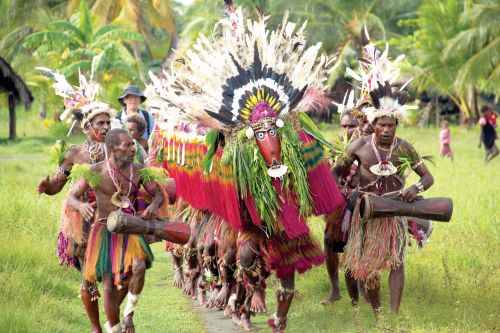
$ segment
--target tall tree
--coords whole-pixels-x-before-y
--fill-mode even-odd
[[[499,99],[500,93],[500,2],[495,2],[485,1],[484,3],[474,4],[466,9],[460,16],[460,23],[467,28],[458,33],[446,43],[442,57],[443,61],[452,61],[458,56],[459,58],[465,56],[465,61],[461,63],[453,84],[457,90],[464,90],[473,83],[482,91],[495,94]]]
[[[95,18],[97,26],[110,23],[119,25],[139,33],[145,37],[144,42],[140,43],[135,41],[131,43],[132,48],[135,59],[140,68],[139,73],[141,80],[145,80],[144,72],[148,70],[153,70],[158,71],[161,60],[166,57],[172,47],[171,42],[177,40],[177,33],[172,2],[168,0],[154,0],[150,1],[130,0],[118,0],[114,1],[104,0],[95,0],[91,7],[91,14]],[[68,13],[72,14],[83,0],[70,0],[68,6]]]
[[[139,70],[134,57],[126,45],[135,42],[143,42],[143,35],[115,24],[106,24],[95,29],[89,9],[86,1],[81,1],[78,13],[74,14],[69,20],[57,20],[50,22],[46,30],[34,32],[24,38],[24,46],[33,51],[34,58],[38,60],[38,65],[50,66],[46,63],[52,59],[52,66],[59,69],[64,75],[75,78],[79,69],[83,71],[90,71],[93,65],[98,80],[106,87],[113,85],[110,95],[115,97],[117,88],[114,86],[138,79]],[[115,78],[111,85],[111,78]]]

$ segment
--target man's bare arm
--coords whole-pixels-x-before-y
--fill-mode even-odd
[[[424,163],[423,159],[418,160],[412,167],[415,172],[420,176],[420,180],[415,184],[412,185],[408,188],[404,190],[401,196],[404,201],[412,202],[415,199],[419,192],[423,192],[432,186],[434,182],[434,178]],[[406,148],[412,150],[415,155],[418,155],[412,146],[405,142]]]
[[[40,194],[44,193],[48,195],[54,195],[60,192],[64,187],[67,182],[70,173],[74,164],[74,161],[78,152],[78,148],[73,148],[66,153],[63,161],[56,170],[52,178],[48,176],[40,181],[38,185],[38,193]]]
[[[160,189],[158,183],[154,181],[153,181],[146,184],[143,184],[143,186],[146,190],[153,198],[152,202],[150,204],[146,209],[143,214],[146,219],[151,219],[156,216],[156,214],[158,210],[163,203],[164,197],[163,199],[163,194]]]
[[[93,216],[94,212],[94,208],[90,203],[83,202],[78,199],[83,196],[83,195],[90,187],[86,180],[81,179],[78,183],[73,186],[68,195],[66,203],[69,207],[79,211],[83,217],[87,220],[91,220]]]
[[[338,162],[334,167],[332,171],[333,175],[336,180],[348,174],[351,166],[357,158],[356,152],[357,152],[359,148],[363,145],[363,138],[358,138],[349,144],[346,151],[346,156],[343,160]]]

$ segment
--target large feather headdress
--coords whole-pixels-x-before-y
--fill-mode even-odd
[[[396,119],[399,121],[403,119],[406,114],[407,109],[412,107],[404,104],[409,100],[410,96],[407,92],[402,90],[394,91],[391,85],[387,80],[384,85],[378,83],[378,88],[370,92],[370,95],[373,105],[364,109],[366,115],[369,122],[373,123],[375,119],[383,117],[391,117]]]
[[[322,83],[333,70],[336,57],[330,57],[320,54],[321,43],[306,47],[304,36],[305,22],[297,31],[295,23],[289,22],[286,13],[280,28],[274,31],[268,30],[266,23],[267,17],[263,17],[256,21],[249,20],[245,26],[241,11],[239,8],[223,23],[230,28],[220,38],[211,43],[204,35],[200,35],[196,43],[187,53],[184,61],[174,63],[171,70],[164,79],[160,79],[151,74],[152,85],[147,89],[151,102],[160,108],[162,104],[165,113],[174,110],[173,118],[195,121],[213,129],[232,132],[270,118],[277,120],[286,116],[292,112],[300,109],[301,102],[308,89],[323,89]]]
[[[93,79],[93,75],[88,79],[79,71],[79,86],[71,86],[63,74],[45,67],[36,67],[41,73],[54,81],[52,87],[57,95],[64,98],[65,111],[61,114],[60,119],[72,123],[70,132],[76,123],[80,122],[82,129],[85,129],[86,125],[96,116],[100,114],[107,114],[112,118],[115,112],[108,104],[97,100],[101,87]]]
[[[372,104],[370,97],[370,92],[378,89],[380,83],[388,82],[392,85],[398,80],[400,73],[399,63],[405,58],[404,54],[399,55],[395,60],[390,60],[389,55],[389,47],[387,43],[385,49],[382,53],[377,49],[375,45],[371,40],[365,24],[364,31],[368,44],[363,47],[362,53],[362,57],[359,61],[359,67],[357,72],[350,68],[346,68],[347,74],[359,83],[358,87],[361,93],[358,102],[356,103],[358,107],[365,104]],[[402,85],[401,90],[410,82],[414,79],[410,79]]]

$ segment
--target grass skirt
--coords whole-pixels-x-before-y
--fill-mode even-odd
[[[296,270],[299,273],[303,273],[309,270],[314,266],[323,264],[325,258],[322,250],[320,246],[312,237],[310,233],[291,239],[284,233],[267,238],[265,234],[259,231],[247,231],[240,233],[238,240],[238,250],[241,249],[245,242],[250,241],[254,242],[260,249],[260,254],[265,264],[267,272],[275,271],[277,278],[284,279],[291,278]]]
[[[85,256],[86,262],[85,280],[93,282],[100,280],[105,275],[114,279],[115,285],[121,285],[131,272],[133,260],[138,260],[145,259],[147,268],[150,268],[154,257],[148,244],[142,235],[114,233],[109,232],[106,225],[96,222],[92,227]]]
[[[84,220],[79,212],[70,208],[64,200],[62,208],[57,247],[57,255],[60,260],[61,265],[65,265],[69,267],[74,267],[80,270],[80,265],[78,257],[84,257],[88,238],[88,234],[90,230],[91,222]],[[85,196],[84,200],[89,201]]]
[[[406,219],[402,217],[380,218],[371,219],[366,221],[361,218],[360,213],[360,201],[358,198],[352,217],[349,235],[344,255],[342,259],[346,269],[355,279],[365,281],[367,288],[373,287],[372,280],[375,284],[379,277],[379,270],[392,270],[396,269],[403,263],[408,240],[408,235]]]

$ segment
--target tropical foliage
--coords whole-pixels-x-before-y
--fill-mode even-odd
[[[386,0],[308,0],[235,0],[235,6],[245,7],[247,16],[270,15],[269,24],[274,27],[280,24],[284,11],[289,11],[292,20],[299,22],[308,21],[309,39],[311,43],[321,42],[327,53],[338,52],[343,65],[331,76],[329,82],[333,89],[344,90],[350,82],[344,74],[346,66],[354,67],[367,40],[364,30],[365,24],[372,41],[382,49],[388,41],[391,46],[390,51],[393,58],[402,52],[407,55],[405,75],[417,77],[411,88],[418,94],[424,93],[431,97],[444,96],[460,108],[461,120],[470,121],[478,117],[478,107],[481,102],[498,100],[500,83],[499,55],[500,45],[500,3],[492,0]],[[161,74],[161,68],[167,69],[171,60],[181,57],[200,32],[208,36],[219,32],[213,27],[224,15],[224,1],[101,0],[5,0],[0,2],[0,53],[31,86],[37,99],[52,104],[56,103],[47,88],[49,83],[37,75],[33,68],[41,65],[58,69],[75,81],[77,70],[90,71],[93,59],[98,81],[102,82],[107,92],[105,98],[115,101],[123,86],[129,82],[140,84],[146,80],[148,70]]]

